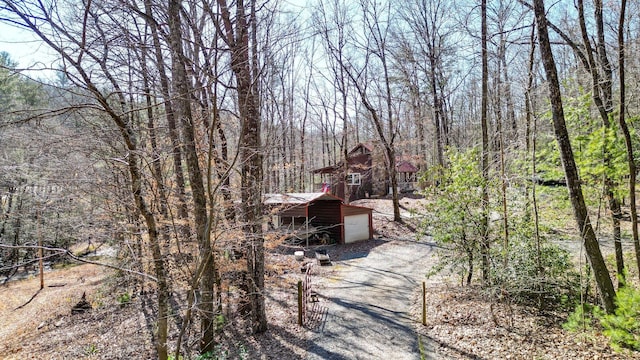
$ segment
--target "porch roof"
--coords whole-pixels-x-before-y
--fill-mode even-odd
[[[396,168],[398,172],[414,173],[418,173],[418,168],[414,165],[408,161],[402,160],[397,163]]]

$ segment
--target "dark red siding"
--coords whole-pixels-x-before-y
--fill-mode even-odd
[[[340,208],[341,204],[340,200],[332,201],[323,200],[309,203],[308,214],[311,225],[321,228],[326,228],[326,231],[331,234],[331,238],[339,243],[343,243],[341,235],[342,222],[340,215]]]

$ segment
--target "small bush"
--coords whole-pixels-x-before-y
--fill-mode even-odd
[[[574,311],[569,315],[566,321],[562,326],[565,330],[572,332],[590,332],[593,328],[595,317],[593,313],[594,309],[592,305],[585,303],[577,304]]]
[[[535,306],[541,309],[551,309],[566,308],[577,301],[580,289],[579,275],[570,259],[570,254],[556,245],[547,243],[541,244],[540,252],[532,241],[527,238],[514,237],[509,247],[507,266],[494,266],[494,286],[507,293],[513,302]]]
[[[623,287],[618,290],[616,300],[617,307],[615,313],[608,315],[604,314],[600,316],[600,322],[604,329],[603,333],[610,339],[612,347],[617,350],[624,348],[640,351],[640,291],[632,287]]]
[[[222,360],[226,359],[227,354],[225,350],[224,352],[219,351],[219,346],[216,347],[216,352],[221,354],[214,355],[213,353],[209,352],[204,353],[199,355],[195,357],[195,360],[210,360],[214,359],[218,360]]]
[[[94,344],[89,344],[85,349],[85,354],[89,356],[92,355],[97,354],[98,352],[97,346]]]
[[[131,300],[131,295],[127,292],[126,292],[119,295],[118,294],[117,300],[119,304],[123,305],[128,304]]]

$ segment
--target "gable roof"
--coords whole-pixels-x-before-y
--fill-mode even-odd
[[[416,173],[418,172],[418,168],[414,165],[408,161],[404,160],[400,160],[396,165],[396,168],[398,172]]]
[[[348,154],[351,155],[360,149],[362,149],[366,150],[367,153],[369,153],[373,152],[375,148],[373,143],[359,143],[353,147],[349,152]]]
[[[315,193],[304,193],[268,194],[264,194],[264,204],[271,205],[281,204],[294,205],[298,205],[305,204],[309,203],[313,201],[318,201],[337,200],[342,202],[342,199],[328,193],[322,192]]]
[[[376,146],[374,142],[368,142],[366,143],[359,143],[350,150],[348,154],[350,160],[361,154],[370,154],[374,151]],[[419,170],[411,160],[402,160],[403,156],[396,156],[396,168],[398,172],[417,173]],[[310,170],[311,173],[316,174],[331,174],[337,172],[343,171],[344,160],[340,160],[337,164]],[[358,153],[359,149],[363,152]]]

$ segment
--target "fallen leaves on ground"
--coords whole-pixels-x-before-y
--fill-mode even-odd
[[[640,359],[640,353],[627,352],[617,353],[608,346],[606,338],[601,334],[585,333],[577,334],[568,332],[561,328],[561,324],[566,314],[542,314],[531,308],[501,303],[491,303],[477,288],[454,286],[444,283],[432,283],[427,286],[426,296],[427,320],[425,325],[421,325],[422,313],[422,293],[416,294],[413,318],[418,319],[416,329],[423,342],[430,345],[431,349],[451,359],[622,359]]]

